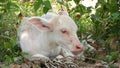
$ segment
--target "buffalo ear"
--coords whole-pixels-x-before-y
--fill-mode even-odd
[[[69,15],[67,11],[61,11],[57,13],[60,15]]]
[[[28,20],[31,24],[36,25],[34,26],[41,30],[48,30],[52,31],[53,29],[52,23],[50,23],[43,18],[39,17],[32,17]]]

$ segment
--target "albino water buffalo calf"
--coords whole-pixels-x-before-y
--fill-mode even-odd
[[[75,23],[69,16],[67,12],[59,12],[58,14],[50,13],[45,14],[40,17],[35,16],[33,17],[27,17],[23,19],[21,24],[18,30],[18,35],[21,49],[23,50],[21,51],[28,53],[28,55],[24,56],[30,60],[39,60],[44,61],[49,60],[49,58],[58,56],[59,55],[63,55],[65,57],[69,56],[73,56],[79,54],[83,51],[83,46],[80,42],[76,33],[78,29]]]

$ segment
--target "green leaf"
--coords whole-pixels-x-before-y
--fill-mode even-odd
[[[43,10],[44,13],[47,13],[49,9],[50,8],[44,7]]]
[[[11,6],[17,8],[19,8],[16,3],[11,2],[10,5]]]
[[[46,8],[47,7],[49,9],[51,9],[52,8],[49,0],[44,0],[44,4]]]
[[[6,1],[4,0],[0,0],[1,3],[2,1],[2,3]]]
[[[57,0],[58,3],[62,5],[64,5],[64,2],[61,0]]]
[[[92,10],[92,7],[87,7],[87,11],[89,14]]]
[[[21,52],[21,54],[24,56],[29,54],[25,52]]]
[[[80,12],[81,16],[82,15],[87,12],[87,11],[86,7],[80,4],[76,6],[75,12]]]
[[[10,8],[11,2],[8,2],[5,8],[8,9]]]
[[[16,37],[13,37],[13,39],[12,37],[10,41],[11,45],[12,46],[14,47],[16,44]]]
[[[11,57],[10,56],[6,56],[6,61],[7,63],[11,62]]]
[[[25,5],[25,7],[27,7],[31,6],[31,3],[30,2],[26,2]]]
[[[41,5],[42,3],[43,2],[39,2],[42,0],[39,1],[34,3],[34,10],[37,11]]]
[[[10,48],[11,47],[9,42],[4,42],[4,47],[6,48]]]
[[[113,52],[111,52],[112,60],[116,60],[118,58],[119,52],[117,51]]]
[[[113,13],[112,15],[112,19],[118,19],[116,18],[120,19],[119,18],[120,13]]]
[[[80,0],[75,0],[73,1],[77,4],[79,4]]]

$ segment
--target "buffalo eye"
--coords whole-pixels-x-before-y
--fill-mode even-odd
[[[63,29],[61,29],[61,32],[64,34],[69,34],[69,32],[67,30]]]

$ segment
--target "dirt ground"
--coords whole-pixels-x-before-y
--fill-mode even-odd
[[[1,62],[0,64],[0,68],[120,68],[120,62],[114,63],[116,62],[113,62],[109,64],[106,62],[99,60],[92,60],[92,63],[91,62],[90,63],[91,59],[86,58],[84,61],[82,61],[78,58],[74,58],[68,57],[67,58],[63,58],[59,59],[56,58],[44,63],[42,63],[39,61],[29,61],[26,59],[22,59],[25,61],[21,63],[18,61],[17,62],[13,64],[13,63],[6,64],[5,62]]]

